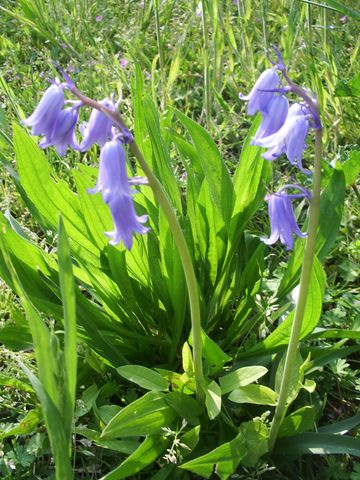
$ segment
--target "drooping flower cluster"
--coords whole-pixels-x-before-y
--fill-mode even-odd
[[[132,138],[130,132],[124,130],[114,123],[113,119],[101,110],[103,106],[109,112],[115,112],[117,107],[112,99],[105,99],[99,102],[95,102],[79,94],[78,97],[88,100],[70,101],[65,101],[64,90],[77,91],[75,86],[68,76],[63,72],[66,81],[62,83],[56,78],[44,93],[34,112],[21,123],[31,128],[32,135],[43,136],[39,144],[42,149],[53,145],[60,156],[64,156],[68,147],[83,152],[89,149],[96,143],[100,146],[100,161],[97,185],[87,192],[91,194],[100,192],[104,201],[109,207],[114,225],[114,231],[104,233],[111,239],[110,244],[115,245],[122,241],[126,248],[130,250],[132,246],[134,233],[145,234],[149,229],[143,225],[147,220],[147,215],[137,216],[133,201],[133,195],[137,192],[130,187],[134,185],[147,184],[147,179],[139,177],[128,178],[126,170],[126,156],[122,143],[126,143]],[[75,132],[79,114],[79,108],[88,104],[94,107],[87,122],[80,125],[79,130],[82,135],[82,141],[78,143]],[[67,102],[71,107],[63,108]]]
[[[311,175],[311,171],[304,168],[302,162],[303,151],[306,147],[306,138],[311,127],[316,128],[321,128],[319,116],[315,99],[309,96],[308,92],[293,83],[289,78],[279,51],[275,49],[278,56],[278,63],[261,74],[250,93],[246,96],[239,94],[240,99],[248,102],[247,111],[250,116],[260,112],[262,118],[260,126],[251,141],[252,145],[268,149],[261,155],[265,159],[271,161],[277,159],[280,155],[285,154],[291,164],[307,175]],[[305,198],[310,199],[311,195],[309,191],[300,186],[291,184],[280,188],[277,193],[269,194],[265,198],[268,202],[269,215],[271,224],[271,234],[269,239],[261,238],[268,245],[273,244],[279,239],[288,249],[292,249],[294,244],[293,234],[303,238],[306,234],[301,232],[296,222],[292,206],[292,198]],[[299,102],[295,102],[290,106],[285,94],[293,91],[303,99]],[[301,193],[293,194],[286,193],[289,188],[299,189]],[[280,72],[288,85],[284,86],[278,72]]]

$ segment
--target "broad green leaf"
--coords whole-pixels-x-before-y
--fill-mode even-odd
[[[247,367],[242,367],[235,370],[224,376],[219,378],[221,389],[222,394],[228,393],[236,389],[250,384],[254,382],[263,376],[267,373],[268,369],[262,366],[249,366]]]
[[[195,425],[199,423],[199,417],[202,413],[203,409],[197,401],[192,397],[181,392],[174,391],[169,393],[164,397],[166,401],[174,410],[180,418],[185,419],[187,423],[191,425]]]
[[[71,436],[75,403],[77,370],[77,333],[76,308],[75,285],[72,268],[72,262],[70,254],[70,249],[65,228],[61,217],[60,216],[58,234],[58,253],[59,271],[60,287],[64,313],[64,361],[65,381],[63,394],[64,398],[64,420],[68,429],[69,436]]]
[[[341,166],[344,172],[346,185],[353,185],[360,173],[360,150],[353,150],[349,153],[349,157]]]
[[[20,299],[30,326],[39,373],[40,380],[48,395],[57,407],[59,407],[59,399],[56,381],[55,380],[55,373],[58,369],[57,362],[49,348],[51,340],[49,331],[39,313],[34,307],[28,297],[13,265],[10,258],[9,253],[5,248],[4,241],[0,234],[0,249],[4,258],[4,266],[7,270],[7,275],[11,280],[13,287]]]
[[[320,433],[305,433],[292,437],[288,437],[278,440],[275,446],[274,453],[278,456],[286,455],[286,462],[300,457],[306,454],[317,454],[321,455],[332,454],[347,454],[359,457],[360,455],[360,439],[344,435]]]
[[[33,343],[28,322],[20,310],[13,306],[11,314],[11,320],[6,321],[4,325],[0,330],[0,341],[5,347],[14,351],[21,350],[30,349],[33,347]],[[1,265],[0,267],[0,273],[1,271]]]
[[[360,97],[360,74],[356,74],[350,81],[346,82],[345,82],[341,80],[337,83],[335,90],[335,96],[340,97]]]
[[[193,362],[192,353],[188,342],[184,342],[182,349],[182,367],[184,371],[188,374],[193,375],[194,373],[194,366]]]
[[[236,403],[249,403],[259,405],[269,405],[273,406],[276,405],[277,399],[277,394],[272,390],[268,387],[262,385],[252,384],[237,389],[231,392],[228,398],[232,401]]]
[[[175,411],[169,406],[165,399],[163,394],[155,392],[149,392],[123,408],[119,413],[112,418],[102,433],[101,438],[108,439],[112,439],[120,437],[142,436],[160,434],[162,427],[168,427],[176,417]]]
[[[151,143],[153,156],[152,161],[154,172],[166,190],[170,198],[173,205],[181,216],[182,210],[182,206],[179,189],[173,172],[170,154],[163,137],[160,125],[160,118],[155,106],[149,97],[146,97],[143,101],[143,108],[145,120]]]
[[[203,349],[203,355],[206,360],[209,370],[210,376],[220,371],[226,363],[232,361],[231,357],[224,352],[205,332],[206,331],[202,330],[201,334]]]
[[[316,411],[315,407],[311,406],[305,406],[293,412],[284,419],[281,425],[278,436],[281,437],[286,437],[291,436],[295,434],[300,434],[305,432],[314,428],[316,416]]]
[[[310,337],[311,338],[341,338],[356,339],[360,339],[360,330],[353,330],[334,328],[323,328],[319,327],[314,330]],[[0,339],[1,337],[1,331],[0,333]]]
[[[168,390],[169,385],[167,381],[158,373],[148,368],[144,367],[140,365],[125,365],[117,368],[117,372],[123,377],[132,382],[147,390],[158,391],[163,391]]]
[[[198,155],[199,165],[208,184],[211,198],[216,209],[222,217],[225,223],[226,229],[231,216],[233,200],[233,186],[228,172],[222,160],[219,152],[212,138],[200,125],[176,110],[174,110],[175,114],[190,134]]]
[[[349,346],[344,346],[341,342],[341,344],[335,348],[334,344],[328,348],[325,349],[322,347],[319,353],[314,349],[312,349],[313,360],[309,364],[307,369],[307,373],[311,373],[328,364],[340,358],[345,358],[351,355],[360,351],[360,344]]]
[[[96,170],[85,165],[79,164],[79,171],[73,170],[72,174],[75,179],[81,209],[83,213],[83,217],[88,229],[89,237],[97,247],[101,250],[108,244],[109,240],[105,235],[104,232],[112,230],[112,222],[110,212],[108,207],[102,199],[101,194],[89,194],[86,190],[95,186],[96,178]]]
[[[262,455],[267,452],[267,428],[259,421],[250,421],[242,424],[239,429],[240,433],[231,441],[219,446],[210,452],[187,462],[179,466],[179,467],[190,471],[205,478],[210,478],[214,471],[221,479],[226,480],[231,474],[235,472],[239,464],[247,466],[254,466]]]
[[[10,436],[19,435],[25,435],[30,433],[34,431],[36,427],[42,419],[41,413],[39,408],[34,408],[36,409],[31,410],[16,424],[9,424],[4,428],[0,429],[0,441]]]
[[[14,125],[14,147],[21,185],[27,196],[24,200],[29,200],[28,207],[34,216],[38,219],[44,230],[50,229],[55,232],[57,227],[59,212],[62,213],[65,226],[72,241],[72,250],[80,258],[97,265],[99,264],[99,251],[89,239],[87,227],[84,222],[78,198],[63,181],[58,178],[48,163],[44,154],[31,137],[19,126]]]
[[[187,445],[190,450],[189,451],[185,450],[184,449],[183,456],[186,456],[190,454],[192,450],[194,450],[197,445],[199,441],[199,438],[201,426],[197,425],[181,436],[181,442]]]
[[[338,434],[342,435],[355,428],[360,424],[360,415],[356,415],[352,417],[345,420],[326,425],[322,426],[323,427],[318,428],[318,432],[324,434]]]
[[[255,212],[263,198],[266,184],[270,180],[271,164],[261,157],[261,148],[250,145],[250,142],[256,131],[260,123],[260,116],[257,116],[254,121],[247,135],[233,179],[234,193],[235,200],[232,215],[230,229],[230,239],[238,239],[248,221]]]
[[[165,450],[169,440],[160,435],[153,435],[145,438],[145,439],[137,449],[116,468],[109,473],[103,476],[100,480],[120,480],[134,475],[139,472],[147,466],[156,461]]]
[[[221,410],[221,390],[219,385],[214,381],[213,381],[204,388],[205,392],[205,403],[208,415],[211,421],[218,416]]]
[[[22,369],[29,379],[40,401],[42,411],[50,441],[51,447],[55,462],[56,480],[73,480],[73,472],[70,458],[71,450],[71,440],[68,442],[68,433],[64,427],[62,415],[48,394],[44,386],[39,380],[26,366],[19,362]]]
[[[301,388],[304,375],[304,364],[308,363],[308,360],[304,362],[301,355],[299,351],[297,351],[295,361],[290,376],[287,380],[287,394],[286,403],[288,407],[296,398],[298,393]],[[283,377],[284,369],[286,358],[286,353],[284,353],[280,361],[276,371],[275,380],[275,390],[279,395],[281,384]]]
[[[22,391],[26,392],[33,393],[33,389],[30,384],[24,381],[9,375],[0,374],[0,385],[7,387],[13,388],[20,392]]]

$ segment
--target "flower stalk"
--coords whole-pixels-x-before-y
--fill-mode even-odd
[[[290,380],[295,363],[299,343],[300,335],[308,294],[310,280],[315,252],[317,232],[319,220],[321,179],[322,143],[322,128],[315,129],[315,157],[313,173],[313,181],[312,196],[310,201],[310,205],[308,235],[305,246],[304,259],[300,278],[299,293],[286,356],[283,374],[280,387],[278,400],[270,430],[268,445],[269,451],[272,451],[281,425],[286,413],[289,390]]]

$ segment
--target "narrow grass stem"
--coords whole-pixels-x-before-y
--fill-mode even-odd
[[[204,380],[203,374],[202,357],[201,320],[199,294],[197,281],[190,253],[182,230],[180,224],[173,207],[162,185],[150,168],[137,145],[132,138],[128,146],[138,161],[147,178],[156,198],[166,217],[173,235],[177,249],[181,259],[185,277],[189,299],[192,329],[193,343],[193,353],[194,371],[196,387],[196,395],[199,400],[203,402],[204,396],[204,392],[202,387]],[[102,112],[111,118],[114,124],[119,127],[122,132],[129,132],[120,114],[116,111],[110,109],[93,100],[79,92],[73,84],[70,89],[83,103]]]
[[[207,15],[209,11],[208,5],[206,0],[201,0],[202,8],[202,24],[203,46],[203,51],[204,73],[204,106],[206,122],[208,130],[211,131],[211,103],[210,80],[209,52],[208,38]]]
[[[154,3],[155,19],[155,23],[157,43],[159,58],[160,72],[163,94],[163,102],[167,103],[166,102],[165,95],[166,97],[165,86],[165,82],[164,59],[164,54],[162,46],[161,36],[160,23],[159,4],[159,0],[155,0]]]
[[[322,152],[322,129],[315,130],[315,157],[313,177],[313,186],[309,218],[308,235],[305,248],[304,257],[300,280],[299,293],[286,356],[283,374],[280,387],[278,401],[271,426],[268,445],[270,453],[273,448],[282,422],[286,413],[289,390],[290,380],[295,363],[296,356],[298,349],[301,328],[305,310],[314,258],[320,207],[321,170]]]

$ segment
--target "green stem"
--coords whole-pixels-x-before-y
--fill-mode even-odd
[[[305,249],[299,288],[299,293],[286,356],[283,374],[280,387],[278,400],[273,420],[271,426],[268,445],[270,451],[272,451],[282,422],[285,416],[287,407],[286,404],[288,399],[290,380],[293,370],[298,349],[300,334],[307,298],[315,251],[317,231],[319,218],[320,204],[321,172],[322,150],[322,131],[320,129],[315,131],[315,159],[313,177],[313,188],[310,206],[308,233]]]
[[[159,0],[154,0],[155,19],[155,23],[157,42],[159,57],[160,70],[161,80],[163,92],[163,100],[166,101],[165,96],[166,96],[165,87],[165,81],[164,60],[164,56],[161,39],[160,23],[159,6]]]
[[[201,0],[202,8],[202,23],[203,45],[204,74],[204,106],[207,129],[211,132],[211,105],[210,82],[210,78],[209,55],[208,34],[207,21],[206,17],[208,12],[208,6],[206,0]]]

